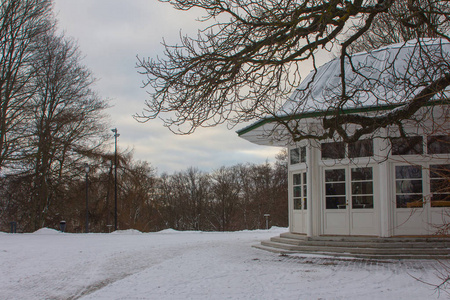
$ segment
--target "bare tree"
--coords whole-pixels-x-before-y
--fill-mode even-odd
[[[50,17],[51,1],[43,0],[5,0],[0,3],[0,169],[5,165],[5,161],[19,159],[26,127],[25,122],[27,115],[22,113],[24,108],[33,94],[33,89],[29,86],[34,74],[30,66],[34,59],[35,47],[41,36],[47,32],[52,25]]]
[[[29,120],[26,125],[27,145],[22,145],[25,158],[21,163],[34,177],[31,210],[35,229],[41,228],[51,211],[61,205],[59,198],[63,197],[65,183],[78,173],[79,166],[86,155],[99,149],[104,141],[105,126],[103,122],[102,113],[107,104],[97,96],[90,88],[93,81],[91,74],[85,67],[80,65],[80,55],[74,43],[63,36],[57,36],[50,30],[46,35],[42,36],[35,49],[34,60],[31,65],[31,71],[36,74],[33,78],[30,85],[33,90],[33,95],[27,108],[22,107],[22,114],[28,114]]]
[[[221,231],[229,231],[235,229],[236,224],[233,224],[233,220],[240,201],[239,197],[240,189],[238,167],[232,167],[228,168],[222,167],[211,175],[212,183],[212,190],[214,197],[216,209],[211,211],[216,217],[219,222],[219,227]]]
[[[177,133],[190,133],[200,126],[213,126],[225,122],[234,125],[240,122],[268,118],[287,128],[291,139],[297,141],[307,138],[326,139],[338,136],[346,142],[352,142],[383,127],[399,124],[401,120],[411,119],[415,113],[440,96],[450,84],[450,69],[443,40],[449,42],[448,27],[450,20],[450,9],[447,1],[433,0],[409,0],[405,6],[403,0],[343,1],[339,0],[269,1],[253,1],[231,0],[215,1],[173,0],[169,2],[178,10],[188,10],[195,7],[203,9],[205,26],[195,38],[183,37],[178,45],[165,45],[165,57],[156,59],[138,59],[138,65],[141,73],[147,77],[145,84],[151,95],[139,120],[144,121],[161,116],[165,121],[167,126]],[[393,53],[386,67],[375,72],[370,61],[365,62],[355,61],[350,55],[353,45],[365,34],[378,35],[373,29],[387,30],[382,23],[386,19],[397,19],[393,25],[419,41],[412,52],[406,51],[411,47],[402,47],[406,54],[399,56]],[[317,71],[317,56],[324,51],[337,51],[339,87],[326,97],[325,101],[315,105],[313,96],[310,101],[304,101],[310,86],[306,85],[294,94],[288,107],[283,105],[301,81],[300,72],[306,62],[312,63],[312,68]],[[368,103],[362,103],[362,95],[378,88],[387,90],[397,88],[409,91],[396,98],[395,105],[402,106],[388,114],[343,114],[341,110],[349,105],[358,107]],[[312,111],[322,110],[322,132],[303,132],[300,125],[288,116]],[[384,95],[376,97],[373,106],[393,105],[392,99]],[[412,67],[400,75],[394,70],[399,60]],[[373,74],[381,78],[390,75],[395,86],[379,80],[374,85]],[[425,41],[425,37],[440,37],[440,41],[429,47]],[[349,125],[358,129],[352,134],[345,130]],[[310,76],[311,83],[320,76]],[[352,84],[357,77],[358,85]]]

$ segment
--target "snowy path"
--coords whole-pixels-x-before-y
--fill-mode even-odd
[[[51,230],[45,229],[33,234],[0,234],[0,299],[177,299],[437,299],[439,295],[430,287],[417,281],[414,277],[430,282],[437,282],[435,262],[413,261],[378,263],[359,261],[344,261],[315,257],[284,257],[252,248],[253,244],[287,230],[275,229],[267,231],[250,231],[231,233],[209,233],[165,231],[158,233],[142,234],[131,231],[108,234],[61,234]],[[440,299],[445,299],[447,295],[441,294]]]

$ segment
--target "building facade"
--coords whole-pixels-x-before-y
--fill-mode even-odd
[[[343,143],[337,138],[326,140],[305,139],[296,144],[273,119],[265,119],[239,131],[239,136],[255,144],[287,147],[289,155],[289,220],[290,232],[310,236],[337,235],[391,237],[395,236],[417,236],[441,234],[446,235],[450,219],[450,128],[448,117],[448,100],[441,97],[418,111],[411,122],[404,122],[402,132],[395,126],[387,126],[351,144]],[[295,120],[295,125],[305,132],[321,133],[321,118],[327,111],[320,107],[294,108],[290,114],[287,108],[300,101],[294,99],[285,105],[282,118]],[[318,69],[313,80],[319,81],[308,85],[308,76],[301,86],[308,86],[308,92],[303,95],[315,95],[314,102],[320,99],[318,91],[328,91],[334,80],[340,80],[339,75],[334,72],[338,63],[333,61]],[[401,103],[378,103],[369,97],[357,106],[343,108],[341,113],[350,114],[379,115],[397,109]],[[396,45],[382,49],[375,54],[359,54],[358,60],[367,61],[369,56],[376,61],[387,61],[386,56],[396,52]],[[302,97],[302,105],[313,102]],[[319,101],[323,107],[325,101]]]

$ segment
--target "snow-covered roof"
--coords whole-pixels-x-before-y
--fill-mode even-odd
[[[338,110],[359,111],[390,109],[406,103],[421,91],[423,87],[449,70],[450,54],[450,42],[442,39],[421,39],[391,45],[368,52],[361,52],[345,58],[343,72],[341,70],[341,59],[337,58],[312,71],[299,85],[276,115],[280,117],[313,118],[328,111]],[[238,131],[240,136],[254,143],[267,145],[272,144],[267,135],[273,125],[269,125],[274,118],[264,119]],[[345,94],[349,97],[346,103],[342,102],[343,85],[342,80],[342,72],[345,79]],[[266,133],[263,137],[255,132],[247,134],[260,126],[265,126],[264,130]],[[441,93],[436,98],[447,96]]]
[[[338,106],[342,109],[360,108],[374,106],[396,105],[408,101],[421,90],[423,86],[442,75],[443,69],[448,72],[448,65],[442,66],[445,61],[450,61],[450,44],[447,40],[439,39],[420,39],[391,45],[369,52],[362,52],[345,59],[344,70],[346,90],[346,95],[352,97],[342,106],[341,97],[342,93],[341,60],[337,58],[325,64],[308,75],[296,89],[280,111],[280,115],[284,114],[289,115],[301,113],[334,109]]]

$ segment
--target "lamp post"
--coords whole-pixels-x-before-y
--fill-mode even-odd
[[[118,229],[117,214],[117,138],[121,135],[117,133],[117,128],[115,128],[111,130],[114,134],[115,140],[115,153],[114,157],[115,173],[115,179],[114,188],[115,186],[114,197],[115,206],[114,213],[114,218],[115,222],[114,227],[116,231]]]
[[[88,199],[88,185],[89,187],[88,180],[88,176],[90,168],[89,164],[85,163],[85,166],[84,164],[86,175],[85,173],[86,187],[86,211],[85,228],[85,232],[88,233],[89,231],[89,220]]]

